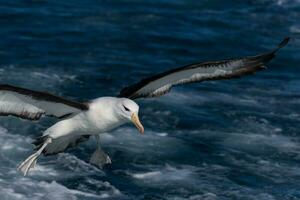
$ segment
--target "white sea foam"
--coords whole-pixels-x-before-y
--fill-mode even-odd
[[[219,199],[217,195],[213,193],[208,192],[208,193],[196,195],[192,195],[186,198],[182,197],[177,197],[179,196],[173,197],[169,197],[166,199],[171,200],[215,200]]]
[[[299,0],[277,0],[275,1],[278,6],[292,7],[297,6],[300,2]]]
[[[290,29],[291,34],[292,33],[296,33],[299,34],[300,32],[300,27],[295,26],[291,26]]]
[[[185,91],[175,89],[174,91],[173,91],[169,94],[157,100],[168,105],[169,106],[178,106],[180,103],[180,107],[184,106],[185,112],[189,112],[190,107],[194,105],[205,105],[208,103],[212,105],[216,105],[221,102],[222,102],[223,105],[225,103],[231,105],[253,107],[260,108],[263,106],[258,102],[258,98],[254,96],[250,96],[246,94],[242,94],[238,95],[236,94],[234,95],[226,93],[215,92],[211,92],[213,91],[201,93],[197,92],[188,90],[183,90]]]
[[[161,137],[165,137],[168,136],[168,133],[157,133],[157,135]]]
[[[175,185],[177,181],[181,181],[182,185],[184,183],[190,182],[197,181],[196,173],[195,172],[200,168],[192,166],[184,165],[183,165],[176,167],[166,164],[166,165],[158,170],[150,171],[147,172],[129,173],[132,177],[139,180],[143,180],[144,182],[149,184],[152,185],[153,183],[160,184],[156,186],[173,183]]]
[[[10,65],[6,66],[1,66],[0,77],[3,83],[20,82],[29,84],[22,87],[36,88],[37,85],[46,89],[50,87],[53,89],[56,85],[69,81],[76,82],[78,81],[76,75],[71,73],[67,73],[64,71],[60,71],[60,68],[43,68],[43,69],[31,67],[33,68],[29,71],[28,68],[24,68],[13,65]],[[29,78],[32,81],[28,82]]]
[[[18,199],[27,200],[54,199],[61,200],[70,199],[75,200],[80,199],[83,197],[88,198],[99,199],[116,197],[123,195],[120,191],[108,182],[104,182],[100,180],[94,180],[90,178],[88,180],[84,180],[96,185],[100,190],[90,191],[84,187],[70,188],[52,180],[62,180],[69,178],[96,173],[98,177],[104,174],[101,170],[79,159],[75,156],[66,153],[62,154],[57,157],[53,156],[46,162],[44,158],[40,159],[35,169],[31,171],[27,177],[22,176],[16,169],[20,161],[22,160],[31,153],[30,149],[33,148],[29,144],[31,140],[26,136],[10,134],[5,128],[0,127],[0,140],[3,145],[0,146],[1,151],[0,158],[1,165],[0,166],[0,188],[1,200],[7,200]]]
[[[126,128],[124,127],[117,130],[110,134],[105,134],[101,135],[101,142],[104,146],[108,146],[113,147],[120,149],[125,149],[125,151],[129,153],[142,154],[147,153],[150,155],[159,155],[168,154],[171,152],[180,151],[180,148],[184,148],[184,144],[179,140],[173,137],[167,137],[167,133],[163,133],[155,132],[148,130],[144,135],[140,135],[135,128]]]
[[[162,175],[162,172],[158,171],[154,171],[152,172],[138,173],[132,174],[133,177],[138,179],[142,179],[149,178]]]

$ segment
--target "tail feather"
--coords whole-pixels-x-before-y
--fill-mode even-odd
[[[36,150],[40,148],[47,139],[48,138],[50,137],[48,135],[44,135],[39,137],[38,137],[31,143],[34,144],[36,146],[35,149]]]

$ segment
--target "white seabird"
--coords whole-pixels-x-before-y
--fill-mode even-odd
[[[126,123],[132,122],[142,134],[145,131],[138,117],[139,107],[133,100],[139,98],[155,97],[160,96],[170,91],[171,87],[180,84],[213,80],[236,78],[247,74],[251,74],[259,70],[266,69],[265,64],[275,57],[276,52],[288,43],[289,38],[285,38],[276,49],[266,53],[250,57],[218,61],[197,63],[177,68],[143,79],[139,82],[123,89],[117,97],[101,97],[85,103],[81,103],[65,99],[48,93],[35,91],[14,86],[8,85],[0,85],[0,115],[5,116],[10,115],[29,120],[38,120],[43,116],[55,117],[61,119],[57,123],[45,130],[42,136],[36,139],[33,143],[36,147],[37,151],[20,164],[18,169],[25,175],[35,166],[39,155],[53,155],[64,151],[70,147],[74,147],[79,143],[87,140],[92,135],[96,135],[98,146],[91,158],[90,162],[100,167],[107,163],[111,163],[110,157],[101,150],[99,138],[101,133],[106,133]]]

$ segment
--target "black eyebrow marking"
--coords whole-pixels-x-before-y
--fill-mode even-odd
[[[130,111],[130,109],[129,109],[125,106],[123,104],[123,106],[126,111]]]

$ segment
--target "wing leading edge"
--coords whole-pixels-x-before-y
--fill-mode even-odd
[[[88,110],[88,105],[86,104],[68,100],[61,97],[50,94],[49,93],[36,91],[14,86],[2,84],[0,87],[0,116],[15,116],[24,119],[32,120],[36,120],[40,119],[44,115],[49,116],[53,116],[59,118],[63,118],[70,115],[83,111]]]
[[[290,38],[285,38],[275,49],[267,53],[262,54],[254,56],[241,58],[237,59],[231,59],[219,61],[214,61],[198,63],[193,64],[173,69],[150,77],[143,79],[140,81],[121,90],[119,97],[124,97],[132,99],[152,97],[156,97],[161,96],[169,92],[172,87],[178,85],[188,83],[200,82],[210,80],[216,80],[236,78],[245,75],[254,73],[257,71],[262,70],[266,68],[265,64],[274,58],[277,51],[288,43]]]

